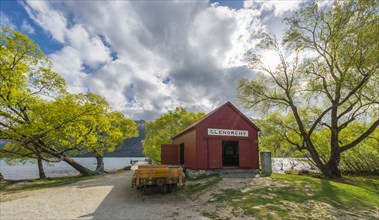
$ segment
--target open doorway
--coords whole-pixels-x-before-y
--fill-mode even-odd
[[[238,141],[222,141],[222,166],[239,166],[239,160]]]

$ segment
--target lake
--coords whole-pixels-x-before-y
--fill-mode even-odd
[[[39,178],[38,172],[38,168],[36,163],[29,163],[21,164],[13,166],[8,166],[4,161],[0,159],[0,171],[5,179],[15,180],[24,179],[32,179]],[[285,170],[311,170],[311,166],[306,161],[295,158],[273,158],[272,162],[272,166],[273,172],[280,173],[284,173]],[[80,173],[64,162],[63,161],[58,163],[44,163],[45,172],[48,177],[57,177],[78,175]],[[143,161],[146,158],[142,157],[104,157],[105,171],[111,171],[123,168],[130,165],[130,159]],[[96,167],[96,159],[91,157],[81,158],[76,157],[75,160],[82,165],[90,169],[94,170]]]
[[[0,159],[0,172],[4,177],[6,179],[13,180],[28,179],[32,179],[39,178],[38,169],[37,163],[31,163],[19,164],[14,166],[10,166],[5,163],[4,160]],[[79,172],[78,172],[65,162],[53,163],[45,163],[44,161],[44,166],[47,177],[58,177],[79,175]],[[112,171],[123,168],[130,165],[130,160],[145,160],[145,157],[105,157],[104,159],[105,171]],[[92,157],[77,157],[73,159],[85,167],[94,170],[96,167],[96,158]]]

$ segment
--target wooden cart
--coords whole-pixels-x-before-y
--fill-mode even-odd
[[[184,184],[185,180],[183,170],[181,167],[170,167],[166,165],[138,165],[138,167],[135,171],[132,180],[132,188],[135,186],[138,190],[142,190],[145,194],[148,187],[153,186],[163,186],[164,192],[170,192],[172,188],[176,188],[178,184]]]

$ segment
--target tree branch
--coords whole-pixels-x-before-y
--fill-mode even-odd
[[[340,151],[343,152],[355,146],[362,141],[367,137],[373,132],[375,131],[375,130],[379,125],[379,119],[377,119],[365,132],[356,139],[350,143],[344,146],[340,147]]]

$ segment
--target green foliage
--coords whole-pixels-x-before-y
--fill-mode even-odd
[[[31,125],[35,122],[32,114],[41,110],[41,105],[47,102],[48,99],[52,99],[58,95],[66,94],[65,87],[65,82],[63,78],[51,70],[52,65],[50,61],[39,48],[28,36],[12,30],[8,28],[2,28],[0,38],[0,97],[0,139],[6,139],[13,141],[5,147],[12,153],[6,156],[12,155],[17,158],[24,156],[32,158],[36,158],[45,153],[28,143],[22,143],[32,136],[35,136],[38,131],[44,127]]]
[[[83,174],[90,175],[90,171],[74,161],[69,155],[74,155],[83,151],[91,151],[98,155],[113,151],[125,138],[138,136],[137,124],[133,121],[126,118],[119,112],[112,112],[104,98],[94,94],[70,94],[65,89],[65,82],[63,78],[51,70],[52,66],[50,61],[33,41],[25,35],[3,27],[0,40],[1,46],[0,101],[0,139],[12,140],[0,152],[2,157],[7,157],[7,162],[23,161],[27,158],[40,159],[51,162],[65,161]]]
[[[341,165],[340,163],[341,170],[349,172],[358,173],[372,173],[379,174],[379,128],[376,128],[374,132],[367,138],[361,142],[355,147],[350,150],[343,153],[341,157]],[[366,130],[367,130],[367,124],[361,123],[355,122],[357,123],[352,123],[344,129],[341,133],[341,142],[349,142],[356,138],[358,134]]]
[[[95,156],[103,156],[105,152],[113,152],[117,146],[121,146],[122,142],[127,138],[136,137],[138,136],[138,129],[137,125],[135,121],[130,119],[126,119],[122,113],[118,112],[112,112],[104,114],[98,116],[95,121],[96,125],[93,133],[95,141],[90,144],[85,142],[85,147],[90,151],[94,152]]]
[[[280,134],[284,140],[300,149],[307,150],[315,163],[325,176],[334,177],[340,177],[338,166],[341,156],[344,152],[357,146],[379,127],[379,65],[377,61],[379,57],[379,2],[371,0],[348,1],[335,1],[333,7],[323,8],[316,2],[284,20],[289,26],[284,38],[283,46],[279,44],[275,37],[263,34],[260,49],[275,51],[278,55],[280,62],[275,68],[271,68],[264,64],[259,54],[249,54],[252,67],[260,73],[254,80],[242,79],[238,82],[238,99],[247,107],[252,107],[266,115],[269,110],[280,111],[284,115],[293,114],[293,121],[283,121],[282,127],[286,132],[287,136]],[[349,133],[348,128],[354,121],[363,125],[361,129],[355,130],[354,134],[347,138],[344,133]],[[321,137],[330,136],[329,141]],[[323,148],[328,143],[328,149]]]
[[[361,142],[351,149],[342,153],[339,167],[343,171],[347,172],[360,173],[379,173],[379,165],[377,161],[379,161],[379,129],[377,128],[374,132]],[[331,133],[329,129],[323,128],[314,132],[313,138],[313,142],[323,161],[327,161],[330,156],[331,151],[330,148]],[[348,143],[355,139],[363,132],[368,129],[368,125],[364,123],[358,122],[353,122],[340,132],[340,144]]]
[[[299,133],[299,132],[292,114],[283,115],[277,112],[272,113],[268,114],[265,120],[260,120],[256,122],[261,129],[261,133],[259,138],[261,150],[267,150],[271,151],[274,157],[301,157],[308,156],[307,150],[299,150],[297,146],[302,146],[303,140]],[[379,173],[379,164],[376,162],[379,161],[379,129],[375,129],[375,131],[355,147],[348,151],[343,152],[341,155],[340,169],[346,172],[351,172],[356,173],[360,172],[375,173]],[[314,131],[311,138],[313,144],[319,155],[321,160],[325,162],[329,159],[331,152],[330,147],[331,143],[331,133],[329,129],[325,128],[321,128]],[[368,129],[368,125],[366,123],[358,122],[353,122],[340,132],[340,144],[346,144],[357,138],[361,133]]]
[[[167,113],[162,115],[158,118],[153,121],[146,122],[146,138],[142,142],[144,155],[150,159],[153,159],[158,164],[161,160],[161,144],[166,144],[172,142],[171,138],[183,130],[191,124],[199,119],[204,116],[204,113],[192,113],[187,111],[181,107],[177,107],[174,111],[170,111]]]
[[[307,153],[303,150],[299,150],[297,146],[302,144],[302,139],[297,130],[295,122],[293,115],[288,114],[284,116],[278,112],[274,112],[267,115],[266,119],[256,121],[257,125],[261,130],[259,137],[259,145],[261,151],[267,150],[271,152],[273,157],[302,157]],[[291,143],[297,143],[295,145]]]

